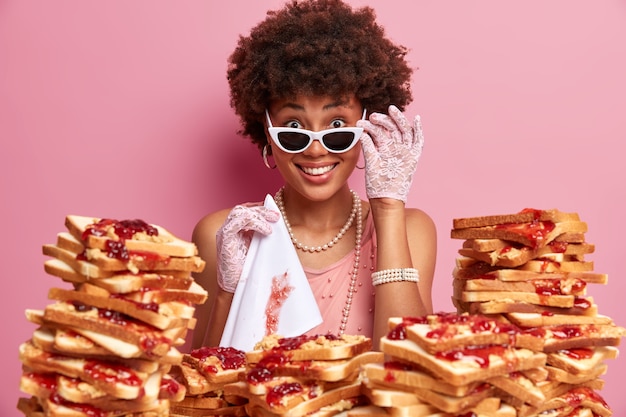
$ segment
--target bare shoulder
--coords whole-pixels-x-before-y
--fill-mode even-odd
[[[200,219],[194,228],[192,235],[192,239],[197,245],[201,245],[206,242],[207,238],[212,240],[215,238],[215,234],[224,222],[232,209],[231,208],[227,208],[206,215]]]
[[[406,208],[405,212],[407,227],[407,231],[410,233],[416,233],[425,234],[428,236],[432,236],[436,235],[436,225],[431,216],[422,210],[417,208]]]

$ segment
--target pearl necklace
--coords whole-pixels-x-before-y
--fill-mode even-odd
[[[318,246],[308,246],[297,240],[294,235],[289,221],[286,215],[282,198],[283,191],[284,187],[275,194],[275,201],[283,218],[292,242],[295,246],[298,249],[312,253],[325,251],[334,246],[344,235],[352,225],[357,213],[357,206],[360,205],[360,198],[355,192],[351,190],[353,197],[353,206],[349,217],[344,225],[340,230],[337,235],[326,244]]]
[[[345,305],[343,309],[341,323],[339,327],[339,335],[344,334],[348,321],[352,303],[356,289],[358,276],[361,248],[361,244],[363,228],[362,221],[362,212],[361,201],[357,193],[351,190],[354,200],[350,223],[356,218],[356,231],[353,268],[350,275],[350,282],[347,293]],[[284,206],[282,200],[282,195],[283,187],[275,195],[275,200],[280,212],[292,238],[292,243],[294,239],[285,213]]]
[[[339,330],[339,335],[343,335],[347,324],[354,294],[356,292],[356,288],[358,276],[361,248],[362,230],[363,232],[361,203],[360,198],[358,200],[356,213],[357,220],[356,227],[355,250],[354,249],[355,255],[353,267],[351,273],[350,284],[348,290],[345,306],[343,310],[341,323]]]

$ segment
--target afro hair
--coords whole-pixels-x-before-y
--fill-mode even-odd
[[[264,112],[272,100],[288,98],[303,95],[341,97],[353,94],[369,112],[386,112],[389,105],[393,104],[402,110],[412,101],[410,79],[413,71],[406,62],[407,49],[390,41],[386,36],[382,27],[375,22],[375,13],[371,8],[365,7],[355,10],[340,0],[293,0],[282,9],[268,12],[266,19],[253,28],[247,37],[241,36],[235,50],[229,58],[227,74],[230,90],[231,105],[242,122],[242,134],[249,137],[261,149],[267,142],[264,125]]]

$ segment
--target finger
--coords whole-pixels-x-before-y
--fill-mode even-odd
[[[389,132],[397,131],[398,129],[395,121],[388,115],[381,113],[372,113],[369,118],[369,121],[374,125],[380,127]]]
[[[363,133],[360,139],[362,146],[362,150],[365,158],[366,164],[371,163],[371,160],[377,156],[377,150],[372,138],[368,133]]]
[[[362,120],[357,122],[357,126],[364,129],[365,134],[369,134],[369,137],[375,147],[379,148],[389,135],[382,127],[378,126],[367,120]]]
[[[420,153],[423,147],[424,141],[424,139],[420,115],[416,115],[414,119],[414,129],[415,139],[416,145],[420,151]]]
[[[259,206],[254,209],[255,211],[259,213],[259,215],[267,221],[270,222],[277,222],[280,217],[280,213],[277,211],[272,210],[264,206]]]
[[[400,132],[405,143],[410,145],[413,140],[413,128],[403,113],[395,106],[391,105],[389,108],[389,113],[391,118],[395,123]]]
[[[269,235],[272,231],[272,226],[269,222],[264,219],[259,217],[250,218],[242,228],[241,230],[248,231],[252,231],[260,233],[264,235]]]

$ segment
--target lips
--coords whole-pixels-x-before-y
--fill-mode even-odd
[[[335,164],[331,164],[333,165],[329,165],[321,167],[311,167],[299,166],[300,169],[305,173],[309,175],[316,176],[322,175],[332,170],[337,165]]]

